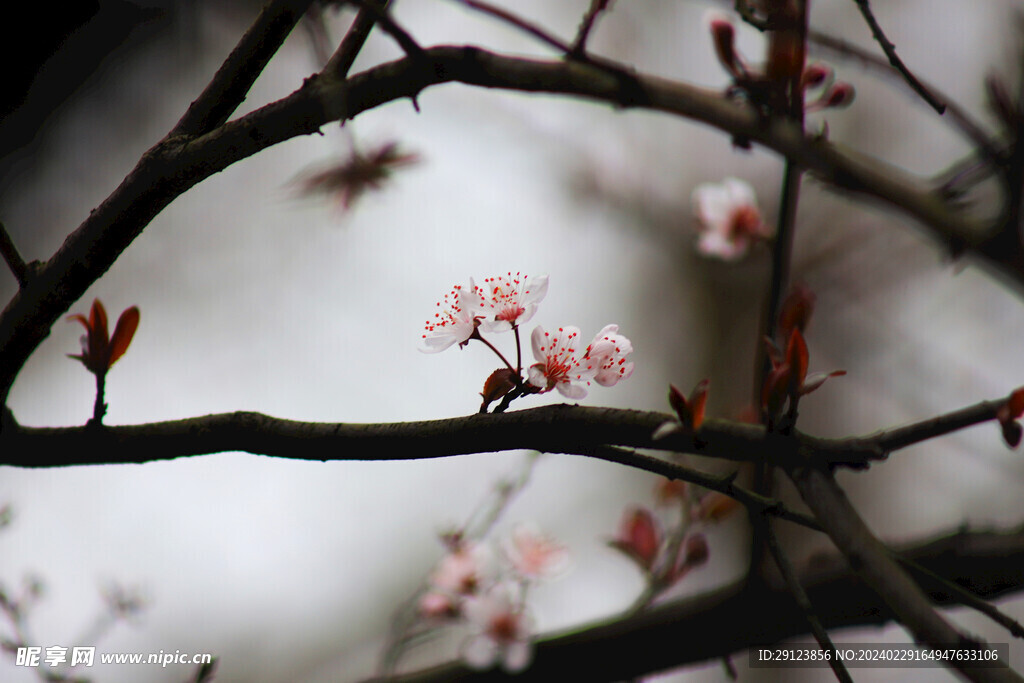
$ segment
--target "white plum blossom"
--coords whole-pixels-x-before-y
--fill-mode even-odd
[[[741,259],[755,240],[771,238],[774,229],[763,221],[753,188],[743,180],[729,177],[721,183],[704,183],[697,186],[692,196],[701,230],[698,240],[698,250],[701,254],[731,261]]]
[[[518,272],[514,275],[510,272],[505,275],[486,279],[480,290],[482,303],[481,312],[484,316],[481,326],[486,332],[504,332],[529,321],[535,313],[537,306],[547,293],[548,283],[548,275],[532,277]]]
[[[526,669],[532,659],[532,651],[530,622],[523,605],[513,597],[515,586],[504,583],[498,583],[491,587],[485,594],[465,600],[464,614],[477,632],[463,644],[462,655],[468,665],[480,671],[498,663],[510,674]]]
[[[466,344],[475,331],[482,304],[480,292],[471,279],[469,289],[458,284],[436,304],[439,310],[434,314],[433,319],[426,321],[422,339],[423,345],[420,350],[427,353],[434,353],[442,351],[457,343],[461,346]]]
[[[528,525],[520,525],[514,529],[506,549],[506,554],[516,572],[525,579],[548,579],[555,578],[566,570],[569,564],[569,551],[563,544]]]
[[[539,326],[534,329],[531,338],[534,357],[538,362],[529,368],[529,383],[535,387],[539,388],[541,393],[557,388],[560,393],[567,398],[578,399],[585,397],[587,392],[583,385],[587,385],[597,372],[598,366],[597,359],[588,359],[577,356],[577,350],[580,346],[580,331],[578,327],[568,326],[561,328],[553,335],[545,331]]]
[[[619,380],[630,378],[634,368],[634,362],[626,362],[626,357],[633,351],[631,341],[618,333],[618,325],[609,324],[597,334],[585,353],[585,357],[600,361],[594,379],[598,384],[608,387],[615,385]]]

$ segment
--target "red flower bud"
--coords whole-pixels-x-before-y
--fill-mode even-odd
[[[810,89],[817,88],[832,80],[834,72],[830,66],[819,63],[807,65],[803,73],[801,81],[801,88],[805,90]]]
[[[656,520],[652,513],[645,508],[637,507],[631,509],[627,509],[620,524],[618,536],[608,543],[613,547],[623,552],[644,569],[648,571],[652,568],[661,546],[661,533]]]

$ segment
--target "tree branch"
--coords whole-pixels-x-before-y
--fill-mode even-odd
[[[496,681],[542,681],[565,677],[563,672],[572,671],[574,679],[598,682],[619,680],[719,658],[750,648],[807,635],[807,619],[781,582],[775,579],[757,592],[746,591],[742,581],[705,594],[658,606],[622,621],[594,625],[540,640],[531,667],[513,678],[497,669],[478,673],[457,662],[388,679],[394,683],[431,683],[456,680],[472,683]],[[972,586],[978,596],[989,599],[1024,589],[1024,527],[1007,532],[959,532],[902,548],[900,553],[944,578]],[[823,626],[830,630],[860,626],[882,626],[894,620],[893,612],[852,572],[841,554],[819,554],[800,573],[800,582],[813,602]],[[958,600],[940,591],[931,596],[937,605],[956,605]]]
[[[791,434],[768,433],[763,426],[716,419],[705,420],[697,436],[679,432],[654,440],[653,432],[674,418],[666,413],[560,404],[516,411],[419,422],[365,424],[301,422],[250,412],[221,413],[181,420],[124,426],[28,427],[18,424],[9,410],[3,411],[0,464],[24,467],[53,467],[88,464],[129,464],[230,451],[304,460],[405,460],[523,449],[591,456],[690,481],[720,491],[751,507],[773,508],[775,500],[734,487],[730,477],[695,481],[691,470],[613,445],[692,454],[738,462],[762,462],[790,469],[808,465],[863,469],[896,450],[994,418],[1006,398],[982,402],[941,416],[863,437],[823,439],[794,430]],[[806,525],[808,520],[790,519]]]
[[[873,36],[884,52],[893,68],[901,74],[912,89],[934,109],[941,115],[947,110],[945,104],[937,99],[909,70],[904,63],[895,52],[895,46],[888,39],[875,18],[869,4],[868,0],[854,0],[871,31]]]
[[[202,93],[192,104],[172,130],[170,135],[196,136],[206,133],[225,122],[243,101],[252,85],[311,4],[313,0],[274,0],[264,7],[254,23],[246,32]]]
[[[0,439],[3,446],[2,464],[26,467],[49,467],[88,464],[129,464],[229,451],[237,451],[302,460],[403,460],[524,449],[556,453],[590,455],[650,469],[653,457],[602,449],[610,444],[696,454],[739,462],[761,459],[789,468],[815,458],[827,463],[842,458],[862,462],[879,455],[873,444],[855,440],[826,440],[800,434],[789,436],[767,434],[761,426],[717,420],[704,421],[698,442],[688,435],[676,434],[654,441],[653,431],[672,417],[663,413],[557,404],[520,411],[417,422],[373,424],[316,423],[292,421],[250,412],[226,413],[173,421],[127,426],[33,428],[9,424]],[[672,463],[665,463],[665,473],[669,473]]]
[[[28,281],[28,268],[18,251],[4,225],[0,222],[0,252],[14,275],[20,287],[25,287]]]
[[[951,647],[973,647],[981,642],[961,633],[936,611],[923,591],[898,564],[889,551],[870,531],[830,473],[814,466],[788,471],[800,494],[837,547],[846,557],[850,565],[881,598],[892,611],[898,621],[908,629],[918,643],[936,648]],[[1021,677],[1009,668],[989,669],[966,667],[952,660],[949,664],[971,681],[1024,681]]]
[[[322,73],[331,75],[339,79],[344,79],[348,74],[354,62],[369,36],[376,20],[370,11],[365,8],[360,8],[353,22],[338,48],[329,60],[322,71]],[[388,0],[370,0],[376,7],[383,11],[388,7]]]

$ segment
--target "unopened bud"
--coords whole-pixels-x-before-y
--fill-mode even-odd
[[[823,108],[831,108],[844,107],[850,105],[853,101],[855,97],[855,90],[851,84],[843,82],[839,82],[832,86],[823,99]]]
[[[806,67],[802,75],[801,86],[805,90],[819,87],[831,80],[833,76],[833,69],[825,64],[817,63]]]

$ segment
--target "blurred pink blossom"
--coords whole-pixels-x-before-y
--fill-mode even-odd
[[[527,579],[547,579],[556,577],[569,566],[569,551],[563,544],[530,526],[522,525],[514,529],[506,551],[509,559],[518,574]]]
[[[700,232],[697,250],[704,255],[730,261],[738,260],[744,256],[753,242],[771,237],[774,231],[762,218],[753,188],[747,182],[734,178],[727,178],[721,183],[704,183],[697,186],[692,195],[696,208]]]
[[[498,663],[509,673],[519,672],[528,667],[532,659],[531,630],[529,620],[522,604],[514,598],[515,587],[506,583],[494,584],[485,594],[466,600],[464,613],[477,632],[465,642],[461,654],[469,666],[482,670]]]

